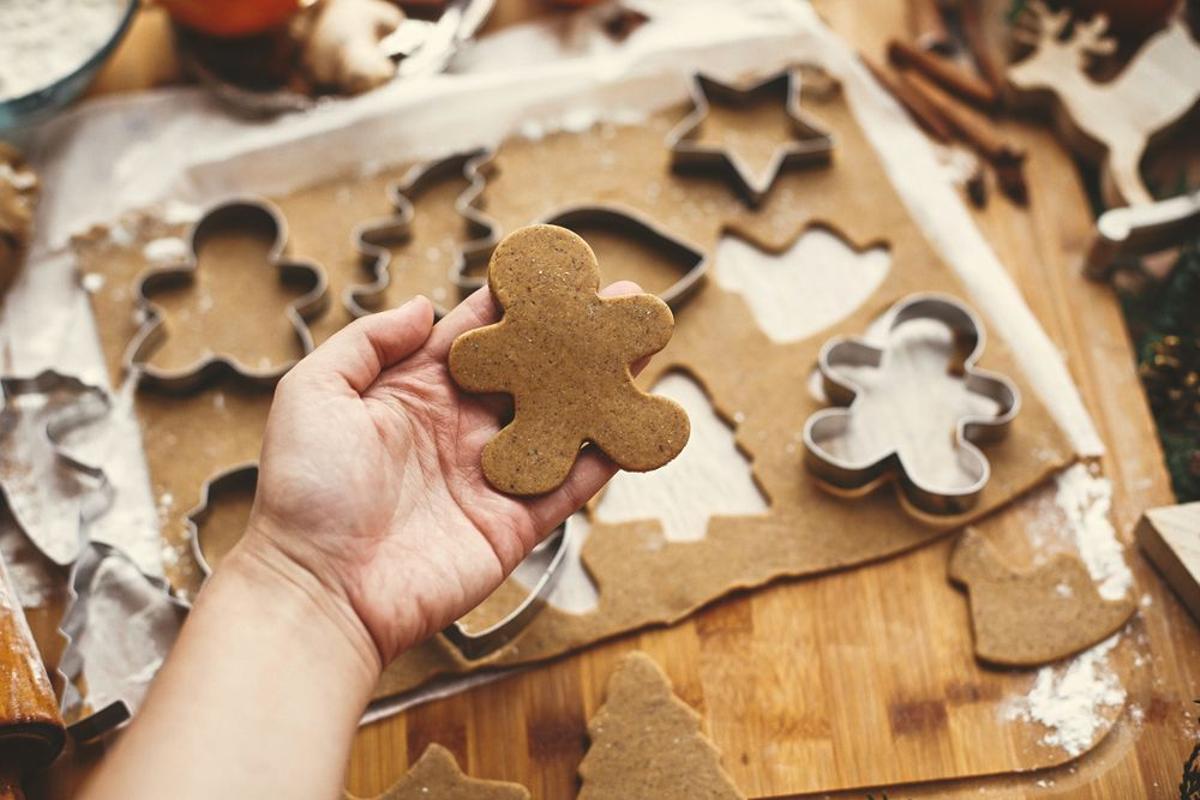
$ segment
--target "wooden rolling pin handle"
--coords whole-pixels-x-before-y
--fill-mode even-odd
[[[0,763],[0,797],[20,797],[20,781],[24,772],[47,765],[55,759],[65,744],[65,728],[59,712],[57,699],[4,562],[0,557],[0,688]]]

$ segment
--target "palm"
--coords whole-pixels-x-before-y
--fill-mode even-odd
[[[452,382],[445,364],[450,341],[459,333],[495,319],[490,299],[484,291],[465,302],[429,333],[428,303],[365,319],[393,338],[394,361],[366,345],[367,337],[337,336],[298,366],[279,387],[268,425],[255,517],[271,520],[271,529],[309,533],[305,540],[293,535],[278,545],[344,592],[386,659],[445,626],[485,598],[543,537],[598,490],[614,469],[598,453],[585,454],[563,487],[545,496],[518,500],[496,492],[485,482],[480,467],[481,450],[499,428],[499,410],[493,399],[464,396]],[[401,325],[382,318],[406,313]]]

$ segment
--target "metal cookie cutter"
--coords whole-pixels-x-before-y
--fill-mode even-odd
[[[211,477],[202,485],[198,504],[186,514],[185,521],[189,544],[195,563],[206,579],[237,540],[208,542],[201,526],[210,513],[216,499],[240,491],[255,491],[258,475],[258,463],[246,462],[226,469]],[[236,531],[239,537],[242,531]]]
[[[936,294],[915,294],[906,298],[893,307],[890,331],[913,319],[933,319],[949,328],[963,354],[961,371],[966,390],[994,401],[999,406],[994,416],[966,416],[957,421],[955,438],[961,468],[973,479],[966,487],[944,487],[924,484],[910,473],[898,449],[893,445],[855,462],[834,455],[825,444],[843,436],[850,430],[856,397],[862,389],[838,373],[841,367],[882,366],[884,351],[860,339],[837,337],[825,343],[817,359],[827,397],[840,408],[825,408],[808,417],[803,433],[807,466],[817,477],[842,490],[867,490],[887,479],[897,480],[906,498],[918,509],[935,514],[965,513],[974,505],[990,478],[991,465],[976,445],[1001,439],[1020,409],[1020,392],[1009,378],[975,367],[986,343],[983,323],[971,309],[953,297]]]
[[[547,565],[538,581],[525,598],[502,619],[480,631],[471,631],[457,620],[441,632],[444,637],[466,660],[477,660],[493,653],[515,639],[543,609],[560,576],[569,544],[569,528],[565,524],[534,548],[534,552],[552,551]],[[254,489],[258,475],[258,464],[246,463],[225,470],[212,477],[202,486],[199,504],[186,515],[189,542],[196,564],[205,578],[209,577],[226,553],[231,541],[208,542],[201,526],[217,498],[239,490]]]
[[[694,76],[691,92],[694,110],[668,133],[666,143],[672,154],[672,163],[675,170],[706,169],[723,170],[730,174],[751,205],[759,205],[766,196],[779,173],[785,167],[799,165],[822,165],[830,162],[835,139],[801,108],[801,78],[795,70],[786,70],[756,84],[745,87],[731,86],[699,73]],[[776,96],[783,102],[797,138],[778,144],[762,176],[755,176],[737,152],[723,145],[702,144],[697,141],[704,121],[709,114],[711,101],[723,106],[745,108],[764,96]]]
[[[149,625],[144,632],[145,637],[163,646],[158,659],[165,656],[190,608],[186,602],[175,596],[169,585],[163,579],[143,574],[122,551],[102,542],[92,541],[81,545],[80,555],[71,568],[68,584],[68,603],[58,631],[65,642],[58,668],[64,687],[60,705],[64,716],[69,717],[80,713],[86,707],[86,699],[81,696],[75,683],[82,677],[86,680],[87,655],[83,650],[86,639],[91,592],[106,560],[111,558],[118,559],[136,579],[137,587],[123,584],[125,588],[136,588],[140,598],[156,604],[157,613],[150,617],[143,617],[139,624]],[[140,699],[126,694],[115,698],[99,708],[78,718],[67,729],[74,740],[81,743],[91,741],[120,726],[131,718]],[[116,606],[126,606],[131,597]],[[129,686],[123,683],[120,688],[127,691]],[[101,690],[113,691],[112,685]],[[115,602],[110,598],[106,604]]]
[[[324,270],[312,262],[286,260],[287,227],[285,219],[277,207],[264,199],[246,198],[227,201],[208,210],[192,228],[189,238],[190,256],[180,264],[150,269],[141,275],[135,286],[139,307],[145,320],[126,350],[123,362],[127,371],[140,373],[140,380],[154,387],[175,391],[187,391],[220,373],[232,372],[255,383],[272,386],[296,361],[264,368],[244,364],[229,356],[211,352],[181,369],[163,369],[150,364],[147,360],[168,336],[162,311],[150,298],[159,290],[194,284],[200,250],[208,239],[230,228],[241,228],[263,233],[273,241],[267,259],[278,269],[281,282],[299,286],[305,293],[289,305],[286,313],[305,354],[313,349],[313,339],[306,322],[323,312],[327,304],[327,280]]]
[[[461,175],[471,183],[456,201],[456,210],[466,223],[471,244],[487,241],[493,244],[498,241],[493,224],[471,205],[482,186],[483,179],[478,170],[481,164],[490,160],[491,152],[479,148],[413,167],[396,183],[390,186],[388,190],[395,213],[387,218],[367,222],[358,226],[352,234],[353,242],[373,280],[368,284],[352,285],[346,289],[342,303],[355,318],[378,310],[390,281],[389,266],[391,259],[390,245],[402,244],[409,238],[415,213],[414,200],[431,186],[455,175]],[[451,279],[460,286],[457,276],[466,268],[456,266],[452,271]],[[448,310],[440,304],[434,304],[439,318]]]
[[[62,536],[64,524],[76,529],[82,521],[91,520],[106,511],[112,501],[112,487],[102,469],[73,456],[63,441],[72,431],[102,419],[110,411],[110,398],[104,389],[48,369],[30,378],[0,377],[0,502],[6,503],[18,525],[35,547],[56,565],[65,566],[76,560],[80,546],[73,535]],[[25,405],[30,395],[42,398],[40,405]]]
[[[700,249],[660,227],[651,218],[619,204],[567,206],[536,222],[556,225],[574,231],[587,240],[589,231],[606,230],[634,239],[648,240],[670,260],[680,266],[681,277],[658,296],[675,310],[699,288],[709,266],[709,259]],[[482,240],[473,244],[470,254],[465,250],[456,275],[456,283],[465,291],[472,291],[487,283],[483,276],[474,277],[463,273],[469,264],[489,256],[499,238],[495,236],[486,243]]]
[[[532,552],[552,551],[548,564],[537,582],[523,600],[502,619],[480,631],[470,631],[459,621],[454,622],[442,631],[442,636],[467,660],[478,660],[495,652],[515,639],[544,608],[561,575],[570,540],[573,535],[571,526],[564,523],[549,537],[537,545]]]

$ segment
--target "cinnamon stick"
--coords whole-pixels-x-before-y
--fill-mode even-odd
[[[983,115],[954,98],[922,75],[910,70],[900,71],[899,80],[922,97],[940,113],[959,138],[969,143],[980,155],[988,160],[995,170],[1001,190],[1017,203],[1024,204],[1028,199],[1028,192],[1022,169],[1025,153],[1023,148],[1013,143],[995,131],[993,122]]]
[[[860,58],[875,78],[906,110],[923,129],[933,138],[942,143],[948,143],[954,134],[951,127],[938,111],[921,95],[906,84],[896,79],[887,68],[860,52]]]
[[[998,98],[997,92],[986,82],[935,53],[924,51],[904,42],[894,39],[889,41],[887,50],[889,60],[898,67],[910,67],[937,83],[955,95],[985,109],[990,109],[996,105]]]

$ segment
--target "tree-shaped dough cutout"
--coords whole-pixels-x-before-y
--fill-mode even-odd
[[[734,800],[744,797],[721,766],[719,750],[703,733],[701,717],[674,694],[668,678],[646,653],[635,652],[625,657],[609,681],[605,703],[588,724],[590,746],[578,772],[583,784],[577,800]]]
[[[687,374],[672,371],[655,384],[652,391],[678,402],[688,414],[693,426],[688,445],[675,460],[653,473],[641,474],[620,473],[610,482],[595,511],[596,520],[603,523],[617,523],[647,519],[659,519],[667,541],[698,541],[705,537],[709,519],[713,516],[745,516],[765,514],[769,505],[753,479],[749,461],[736,445],[734,431],[718,416],[701,387]]]

